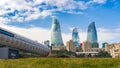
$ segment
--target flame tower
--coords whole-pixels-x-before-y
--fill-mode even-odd
[[[97,33],[95,25],[95,22],[92,22],[88,27],[87,37],[87,41],[91,43],[92,43],[92,48],[94,48],[98,47],[98,46]]]
[[[64,46],[61,34],[60,25],[58,20],[54,17],[52,17],[52,23],[51,36],[51,45],[54,46]]]
[[[72,39],[74,43],[75,46],[79,46],[79,34],[77,28],[74,28],[72,34]]]

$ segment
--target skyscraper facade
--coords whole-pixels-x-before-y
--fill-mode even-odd
[[[88,26],[87,37],[87,41],[91,43],[92,43],[92,48],[94,48],[98,47],[98,46],[97,33],[95,25],[95,22],[93,22]]]
[[[80,48],[79,39],[79,34],[77,28],[74,28],[72,34],[72,39],[74,43],[75,46],[79,46]]]
[[[51,45],[54,46],[64,46],[61,34],[60,25],[58,20],[54,17],[52,17],[52,23],[51,36]]]

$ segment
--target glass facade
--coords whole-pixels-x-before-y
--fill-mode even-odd
[[[93,22],[88,26],[87,37],[87,41],[91,43],[92,44],[92,48],[98,48],[99,46],[97,38],[97,33],[95,25],[95,22]]]
[[[79,34],[77,28],[74,28],[72,34],[72,39],[74,43],[75,46],[79,46],[80,48],[79,39]]]
[[[60,25],[58,21],[55,17],[52,18],[52,22],[51,35],[51,45],[54,46],[64,46],[61,34]]]
[[[87,41],[92,42],[90,43],[94,43],[98,42],[97,39],[97,33],[95,25],[95,22],[93,22],[88,26],[87,37]]]

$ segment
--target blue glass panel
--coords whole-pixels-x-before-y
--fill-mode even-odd
[[[59,21],[54,17],[52,19],[52,23],[51,36],[51,45],[54,46],[64,46],[61,33]]]

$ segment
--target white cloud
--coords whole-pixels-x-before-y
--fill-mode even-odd
[[[85,14],[83,12],[79,12],[71,11],[62,11],[66,13],[66,12],[70,14]]]
[[[98,37],[100,42],[106,42],[106,41],[110,42],[110,40],[119,39],[120,37],[120,30],[119,32],[120,28],[118,28],[110,30],[111,29],[98,28],[97,32],[98,30]]]
[[[105,0],[93,0],[93,2],[101,3],[105,3],[107,1]]]
[[[87,6],[88,5],[96,3],[98,4],[102,4],[106,3],[107,0],[91,0],[87,2]]]
[[[20,22],[32,20],[40,18],[44,18],[54,14],[55,12],[56,14],[56,11],[67,13],[74,14],[82,14],[84,13],[80,11],[83,10],[87,9],[90,5],[95,3],[98,4],[102,4],[106,2],[106,0],[89,0],[86,2],[85,2],[81,0],[82,1],[68,0],[2,0],[4,1],[0,2],[0,23],[5,23],[12,22],[17,21],[15,22]]]
[[[62,35],[63,41],[65,46],[66,44],[66,42],[72,39],[71,33],[62,33]]]

